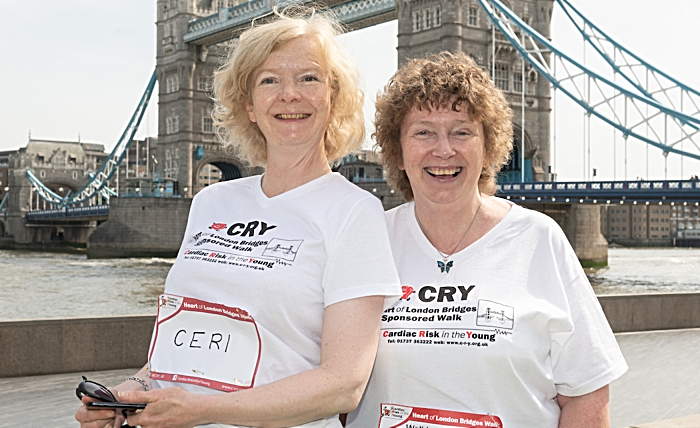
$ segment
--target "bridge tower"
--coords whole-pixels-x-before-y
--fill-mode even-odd
[[[397,0],[398,34],[398,61],[399,67],[412,58],[423,57],[446,50],[452,52],[465,52],[479,65],[488,70],[496,83],[504,92],[515,114],[513,121],[516,146],[510,164],[505,167],[500,182],[520,182],[523,167],[525,181],[547,181],[551,179],[549,175],[550,153],[550,132],[551,94],[549,82],[539,74],[525,61],[525,124],[524,165],[521,165],[522,136],[522,59],[514,48],[491,22],[477,0]],[[550,37],[553,0],[500,0],[526,22],[546,37]]]
[[[213,106],[210,96],[212,76],[220,64],[220,58],[227,52],[224,44],[207,46],[186,43],[182,37],[187,33],[189,21],[214,14],[221,8],[233,6],[234,0],[157,0],[157,62],[156,69],[159,86],[159,101],[157,170],[161,178],[175,182],[175,193],[187,197],[193,196],[205,186],[198,178],[200,174],[218,170],[215,176],[215,181],[238,178],[250,175],[260,171],[248,167],[237,157],[227,154],[215,136],[210,113]]]

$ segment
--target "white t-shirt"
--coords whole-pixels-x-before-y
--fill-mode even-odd
[[[193,200],[184,239],[177,258],[166,280],[165,293],[236,308],[253,318],[259,337],[259,361],[254,378],[243,381],[245,385],[259,386],[320,366],[322,324],[325,307],[338,302],[371,295],[387,295],[387,308],[401,296],[401,290],[391,254],[383,209],[378,199],[333,172],[273,198],[266,197],[261,188],[261,175],[215,184],[198,193]],[[184,327],[174,341],[177,353],[186,348],[198,359],[205,359],[208,352],[223,351],[227,337],[211,337],[206,328],[192,327],[192,331]],[[216,394],[221,391],[187,383],[153,380],[154,388],[178,386],[195,393]],[[307,427],[341,427],[336,416],[302,426]],[[194,330],[202,330],[202,334],[191,337]]]
[[[447,426],[465,427],[484,426],[514,428],[557,428],[561,410],[555,400],[556,395],[577,396],[592,392],[608,384],[626,371],[627,366],[601,308],[573,250],[558,225],[545,215],[513,205],[504,219],[478,241],[449,258],[452,262],[449,272],[442,272],[437,263],[443,260],[421,231],[416,221],[413,203],[407,203],[387,213],[390,241],[404,291],[402,299],[384,312],[378,355],[370,381],[360,406],[348,418],[349,428],[401,427],[432,428]]]

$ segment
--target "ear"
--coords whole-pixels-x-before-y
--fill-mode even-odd
[[[400,151],[400,157],[398,161],[398,165],[397,165],[400,170],[405,171],[404,158],[404,148],[401,139],[399,139]]]
[[[246,112],[250,121],[254,123],[256,123],[256,118],[253,109],[252,105],[249,101],[247,104],[246,102]]]

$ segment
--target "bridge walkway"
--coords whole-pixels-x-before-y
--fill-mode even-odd
[[[700,329],[677,330],[616,334],[617,339],[630,367],[629,371],[611,385],[611,428],[681,428],[700,427],[700,353]],[[18,427],[29,428],[76,428],[79,424],[72,418],[78,404],[74,391],[80,380],[80,373],[0,379],[0,428]],[[83,373],[90,379],[108,385],[116,384],[134,373],[138,369],[128,369]]]

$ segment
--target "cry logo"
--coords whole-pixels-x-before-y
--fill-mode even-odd
[[[212,226],[209,227],[210,229],[219,230],[225,229],[227,226],[226,224],[222,223],[213,223]]]
[[[402,286],[402,295],[401,299],[404,300],[410,300],[410,296],[414,291],[413,287],[407,286]]]

